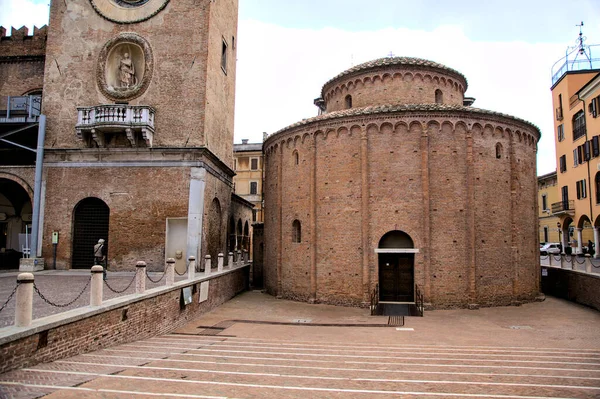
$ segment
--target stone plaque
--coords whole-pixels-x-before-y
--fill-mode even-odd
[[[186,287],[184,288],[183,288],[181,293],[184,305],[188,305],[192,303],[192,287]]]
[[[118,23],[134,23],[143,21],[152,17],[165,8],[170,0],[90,0],[93,7],[99,14],[108,20]]]
[[[205,281],[200,283],[200,290],[199,299],[199,303],[201,303],[207,300],[208,299],[209,285],[209,281]]]

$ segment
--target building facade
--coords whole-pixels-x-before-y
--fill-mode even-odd
[[[234,189],[236,194],[253,204],[253,210],[252,223],[262,223],[264,219],[262,202],[263,200],[263,158],[262,143],[249,143],[247,139],[243,139],[241,144],[234,144],[233,149],[234,153],[234,170],[236,174],[234,178]]]
[[[600,105],[600,59],[587,58],[591,48],[600,46],[584,46],[582,40],[579,46],[556,63],[553,70],[552,87],[553,114],[555,133],[555,141],[559,198],[552,205],[552,214],[560,219],[561,239],[564,248],[569,248],[572,253],[580,254],[586,251],[590,242],[597,244],[600,240],[599,228],[600,224],[600,119],[599,115]]]
[[[74,0],[67,2],[52,2],[44,54],[43,75],[31,68],[32,81],[22,88],[14,82],[1,88],[4,95],[21,95],[41,88],[42,102],[41,112],[46,118],[41,188],[39,247],[31,251],[48,259],[56,248],[56,268],[89,268],[93,262],[92,247],[99,238],[105,238],[110,270],[131,269],[137,260],[145,260],[151,268],[161,269],[166,257],[173,257],[184,263],[188,256],[215,255],[231,247],[227,231],[232,219],[237,226],[251,222],[251,208],[248,203],[233,196],[233,133],[238,1],[148,0],[144,1]],[[20,184],[28,192],[33,190],[32,168],[4,163],[0,168],[0,178]],[[59,238],[54,249],[53,235]]]
[[[438,63],[414,58],[396,57],[376,60],[350,68],[326,83],[316,104],[321,108],[321,115],[299,122],[273,134],[265,141],[265,260],[263,272],[265,288],[271,294],[303,301],[365,306],[377,291],[381,302],[415,303],[417,291],[423,292],[426,305],[433,308],[490,306],[533,300],[539,293],[539,256],[537,226],[536,146],[540,136],[539,130],[528,122],[502,114],[470,107],[474,99],[464,97],[468,82],[461,73]]]
[[[546,243],[550,242],[557,243],[561,242],[561,232],[560,219],[552,213],[551,205],[559,201],[559,191],[556,171],[538,177],[538,207],[539,229],[539,239],[540,243]]]

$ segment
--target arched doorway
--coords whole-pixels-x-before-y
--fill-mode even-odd
[[[0,269],[19,269],[19,260],[23,255],[23,250],[30,247],[31,237],[31,229],[32,205],[29,192],[22,185],[15,181],[10,179],[0,178]]]
[[[105,240],[105,254],[108,260],[110,246],[108,241],[110,209],[105,202],[97,198],[85,198],[78,203],[75,207],[73,217],[73,250],[71,267],[88,269],[92,267],[94,263],[94,257],[93,250],[94,246],[101,238]]]
[[[414,249],[414,244],[409,235],[401,231],[395,230],[387,233],[380,239],[377,251],[379,260],[379,284],[380,302],[415,303],[414,274],[414,254],[419,251]]]
[[[222,216],[220,203],[218,199],[214,198],[211,204],[208,217],[208,233],[206,241],[207,241],[207,252],[213,260],[212,265],[216,267],[218,254],[220,252],[224,250],[221,247],[221,234]]]

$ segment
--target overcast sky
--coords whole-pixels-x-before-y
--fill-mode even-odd
[[[600,44],[600,0],[410,0],[382,0],[367,2],[363,0],[239,0],[239,15],[235,141],[247,138],[254,142],[262,142],[262,132],[272,133],[300,120],[318,114],[312,100],[320,95],[321,87],[329,79],[354,65],[390,54],[425,58],[442,63],[463,73],[468,78],[469,88],[466,95],[477,98],[474,106],[517,116],[535,124],[542,130],[542,138],[538,146],[538,174],[545,174],[556,169],[555,165],[550,72],[553,64],[564,56],[567,46],[574,46],[579,30],[575,25],[583,21],[588,44]],[[48,0],[0,0],[0,26],[44,25],[48,19]]]

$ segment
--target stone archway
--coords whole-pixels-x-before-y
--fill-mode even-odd
[[[11,175],[0,173],[0,269],[19,269],[19,259],[23,256],[23,252],[29,251],[31,238],[32,206],[32,202],[33,194],[25,182]],[[24,233],[28,233],[27,237]]]
[[[75,207],[73,213],[73,247],[71,267],[89,269],[94,265],[94,259],[93,248],[100,238],[105,240],[105,255],[108,260],[110,246],[109,243],[109,220],[110,210],[107,204],[99,198],[91,197],[81,200]]]
[[[419,251],[414,248],[414,243],[410,236],[403,231],[395,230],[387,233],[381,238],[377,249],[379,270],[379,298],[380,302],[404,303],[415,303],[414,258],[414,254]]]

